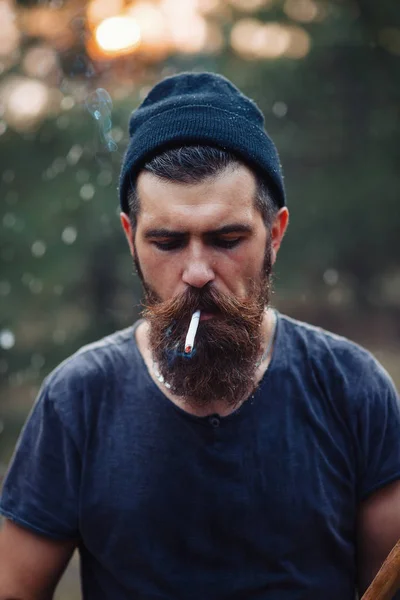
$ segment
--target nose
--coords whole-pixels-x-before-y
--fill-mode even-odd
[[[210,259],[207,255],[207,252],[199,248],[192,248],[189,252],[182,276],[182,281],[189,286],[199,288],[203,287],[215,279],[215,274]]]

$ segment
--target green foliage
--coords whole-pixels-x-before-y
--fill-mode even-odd
[[[258,102],[266,117],[266,128],[278,146],[284,168],[291,222],[278,262],[277,293],[289,298],[292,307],[301,302],[299,290],[305,290],[320,302],[327,303],[331,292],[347,286],[353,312],[389,302],[381,292],[383,279],[400,272],[398,147],[399,143],[399,56],[389,52],[379,44],[381,28],[400,25],[400,10],[394,2],[330,2],[325,20],[304,25],[312,40],[311,50],[303,59],[247,60],[238,57],[228,46],[218,56],[172,57],[151,70],[132,68],[138,85],[127,100],[114,99],[113,124],[123,136],[116,153],[105,151],[96,124],[83,102],[55,119],[50,118],[35,132],[18,134],[9,129],[0,137],[1,190],[0,283],[0,331],[9,330],[15,334],[15,346],[1,352],[0,376],[4,378],[4,398],[10,398],[28,385],[36,386],[45,373],[81,344],[129,324],[138,315],[141,290],[133,271],[132,262],[119,225],[117,190],[119,166],[126,142],[128,114],[140,101],[143,89],[164,73],[184,69],[206,69],[222,72]],[[289,22],[281,1],[257,14],[259,19]],[[328,269],[338,274],[327,284],[323,277]],[[391,294],[391,311],[400,308]],[[222,25],[228,37],[231,25],[228,21]],[[234,12],[234,20],[243,16]]]

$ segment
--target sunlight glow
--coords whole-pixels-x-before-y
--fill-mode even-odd
[[[254,19],[242,19],[236,23],[231,32],[231,44],[233,49],[244,58],[250,59],[265,58],[272,59],[283,55],[290,45],[290,36],[286,28],[277,23],[269,23],[265,24],[258,20]]]
[[[288,17],[296,21],[305,23],[309,23],[313,21],[317,18],[319,12],[318,5],[312,0],[286,0],[284,7],[284,11]]]
[[[204,47],[206,43],[208,34],[206,20],[199,14],[199,4],[198,0],[185,0],[184,4],[181,0],[161,0],[160,6],[169,34],[171,45],[180,52],[187,53],[193,53],[200,52]]]
[[[141,39],[141,34],[139,26],[136,20],[129,16],[114,16],[106,19],[100,23],[95,32],[95,37],[98,44],[104,52],[113,55],[119,55],[128,53],[137,47]]]
[[[284,56],[295,59],[301,59],[305,57],[309,52],[311,47],[311,39],[309,34],[302,27],[298,26],[288,26],[287,30],[289,34],[289,44],[284,53]]]
[[[274,0],[229,0],[229,2],[234,8],[243,12],[255,12],[263,8],[268,8],[272,4]]]
[[[169,23],[172,39],[175,46],[180,52],[187,53],[194,53],[199,52],[204,48],[207,38],[207,26],[205,20],[199,16],[192,16],[189,22],[186,22],[186,26],[184,25],[184,21],[177,21]]]
[[[52,74],[58,74],[59,70],[58,60],[58,56],[54,49],[49,46],[43,44],[32,47],[28,49],[22,62],[23,69],[28,76],[44,79],[48,78]]]
[[[152,53],[155,58],[161,58],[168,49],[168,34],[164,17],[158,7],[152,3],[143,1],[144,2],[135,2],[127,11],[128,15],[135,19],[140,29],[141,41],[140,50],[146,53]]]
[[[0,1],[0,21],[1,25],[0,46],[0,55],[5,57],[15,51],[19,47],[20,37],[20,33],[15,20],[15,14],[10,5],[4,1]]]
[[[231,32],[231,44],[234,51],[244,58],[249,60],[260,59],[275,59],[279,57],[285,56],[289,58],[300,59],[307,55],[310,49],[311,42],[308,33],[302,28],[298,26],[289,26],[274,22],[270,22],[264,23],[255,19],[242,19],[236,23]]]
[[[109,18],[115,16],[119,15],[123,10],[124,4],[123,0],[92,0],[89,4],[87,8],[87,16],[89,23],[94,24],[98,24],[104,20]]]
[[[53,48],[60,50],[69,49],[75,40],[75,33],[73,27],[69,26],[71,16],[67,6],[62,7],[56,11],[40,5],[38,2],[38,6],[20,9],[18,13],[18,21],[21,31],[28,36],[50,42]]]
[[[18,76],[10,78],[6,80],[0,90],[0,99],[5,107],[4,116],[7,123],[14,128],[18,130],[28,130],[33,128],[42,118],[48,112],[50,100],[50,94],[49,89],[46,85],[39,81]]]
[[[217,12],[221,7],[221,0],[201,0],[198,6],[199,12],[204,15],[209,15]]]

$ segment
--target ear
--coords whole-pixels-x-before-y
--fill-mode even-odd
[[[287,228],[289,221],[289,212],[287,208],[283,206],[278,212],[273,221],[271,229],[272,255],[272,264],[274,264],[276,260],[278,251]]]
[[[121,211],[120,215],[120,219],[122,227],[130,249],[131,255],[134,256],[134,254],[133,231],[130,220],[127,214]]]

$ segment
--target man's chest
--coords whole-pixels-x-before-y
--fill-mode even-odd
[[[97,438],[83,472],[80,517],[83,537],[90,544],[94,534],[96,550],[107,545],[111,531],[116,544],[139,546],[150,538],[166,549],[172,544],[188,550],[192,545],[217,552],[221,540],[235,548],[247,547],[264,556],[276,556],[276,549],[282,547],[285,553],[314,550],[330,536],[349,541],[354,533],[355,505],[355,480],[351,457],[346,448],[345,438],[310,412],[294,410],[294,414],[287,414],[291,409],[287,407],[281,414],[265,414],[262,420],[249,415],[241,422],[230,419],[187,420],[180,414],[168,425],[156,416],[140,424],[119,420],[102,439]]]

